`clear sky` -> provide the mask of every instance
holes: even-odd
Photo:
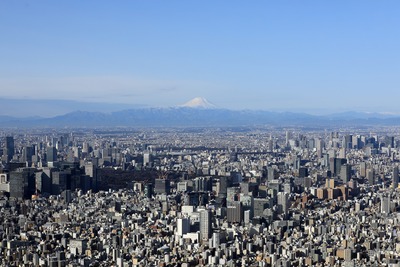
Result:
[[[20,1],[0,0],[0,98],[54,99],[117,103],[153,106],[172,106],[181,104],[199,95],[220,107],[235,109],[253,109],[321,112],[357,110],[363,111],[400,112],[400,1],[294,1],[112,1],[42,0]]]

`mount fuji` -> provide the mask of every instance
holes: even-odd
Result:
[[[217,107],[206,99],[202,97],[196,97],[182,105],[178,106],[180,107],[193,108],[210,109],[216,109]]]

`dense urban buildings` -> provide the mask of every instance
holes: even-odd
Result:
[[[144,129],[126,128],[18,130],[10,129],[1,131],[0,202],[0,265],[5,266],[391,266],[400,266],[400,198],[399,181],[400,141],[399,128],[359,128],[337,129],[250,127],[231,128],[192,128]]]

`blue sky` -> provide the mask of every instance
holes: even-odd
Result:
[[[0,1],[0,89],[2,98],[53,99],[117,103],[126,105],[167,106],[179,105],[197,96],[202,96],[220,107],[235,109],[254,109],[300,111],[319,113],[354,110],[400,113],[398,102],[400,95],[400,1],[178,1],[33,1]]]

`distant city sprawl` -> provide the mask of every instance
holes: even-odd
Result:
[[[119,127],[111,128],[3,129],[0,133],[1,150],[0,181],[0,266],[385,266],[400,267],[400,191],[399,186],[400,136],[398,127],[354,127],[321,129],[296,125],[292,127],[213,127],[139,128]]]

